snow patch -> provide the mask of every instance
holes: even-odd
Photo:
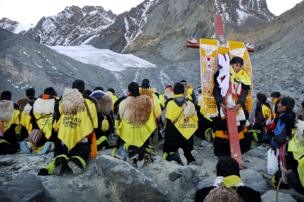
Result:
[[[90,37],[83,42],[82,43],[81,45],[87,45],[85,44],[89,43],[89,41],[90,41],[94,38],[98,36],[99,35],[94,35]]]
[[[130,33],[129,28],[129,23],[126,16],[125,18],[124,16],[125,29],[126,31],[124,35],[125,39],[127,43],[126,47],[127,46],[128,46],[131,40],[128,36],[129,31]]]
[[[143,8],[137,11],[138,14],[139,12],[139,16],[136,17],[138,18],[131,18],[133,26],[136,27],[134,31],[129,31],[130,29],[129,20],[128,22],[125,16],[124,20],[126,29],[125,35],[125,38],[127,42],[126,46],[123,48],[122,52],[128,47],[130,43],[136,39],[142,32],[144,27],[147,22],[148,17],[147,13],[151,7],[152,6],[158,3],[159,0],[149,0],[145,2],[144,3]]]
[[[157,66],[149,62],[132,54],[120,54],[107,49],[98,49],[88,45],[83,45],[81,46],[50,46],[48,47],[62,54],[72,58],[86,64],[89,64],[98,66],[108,70],[117,72],[122,71],[130,67],[137,68],[152,68]]]
[[[230,18],[229,14],[227,10],[227,5],[224,3],[222,3],[221,6],[222,11],[222,15],[224,22],[229,22]]]
[[[250,15],[242,10],[238,9],[236,9],[236,11],[238,15],[237,24],[240,25],[245,22],[245,21]]]
[[[28,24],[22,23],[18,23],[17,27],[14,29],[13,33],[17,34],[21,32],[22,31],[28,31],[29,29],[34,27],[34,24]]]

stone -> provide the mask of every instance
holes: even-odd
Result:
[[[266,192],[268,189],[267,183],[265,179],[256,171],[251,169],[243,169],[245,170],[241,170],[240,174],[242,180],[245,185],[250,187],[259,192],[262,194]]]
[[[17,176],[17,177],[0,188],[0,190],[4,192],[6,194],[0,193],[0,197],[1,201],[25,201],[53,201],[49,193],[42,184],[38,177],[34,175],[26,173]]]
[[[105,177],[106,183],[111,190],[112,194],[111,199],[118,199],[121,201],[155,201],[167,201],[165,191],[159,189],[157,184],[151,179],[138,170],[134,168],[128,163],[110,156],[102,155],[96,159],[97,173]]]
[[[276,191],[272,190],[270,190],[268,191],[261,196],[262,201],[265,202],[276,202]],[[279,192],[279,198],[278,196],[279,201],[286,202],[296,202],[296,200],[289,194]]]

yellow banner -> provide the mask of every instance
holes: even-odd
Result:
[[[202,99],[201,108],[201,112],[208,117],[214,117],[218,115],[218,111],[215,99],[213,95],[214,81],[214,74],[216,73],[217,67],[217,60],[218,44],[217,40],[209,39],[200,39],[200,53],[201,83]]]
[[[244,69],[246,72],[250,77],[251,81],[253,81],[252,78],[252,65],[250,59],[249,54],[246,47],[244,43],[239,41],[228,41],[229,47],[230,58],[232,58],[236,56],[243,58],[244,62]],[[252,110],[252,96],[253,82],[251,82],[251,89],[247,97],[246,102],[246,107],[249,112]]]

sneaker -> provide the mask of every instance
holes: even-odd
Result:
[[[115,133],[111,133],[108,138],[108,142],[109,146],[111,146],[112,147],[117,145],[118,135]]]
[[[195,150],[193,150],[192,149],[191,154],[195,160],[196,165],[202,165],[203,164],[203,160],[199,153]]]
[[[137,168],[142,168],[144,165],[145,161],[144,157],[143,159],[137,159],[136,164]]]
[[[186,157],[184,156],[184,152],[182,148],[179,148],[177,151],[170,155],[169,155],[167,159],[170,161],[171,160],[173,160],[182,165],[187,165],[188,162],[187,161]]]
[[[41,155],[51,152],[53,150],[53,146],[52,142],[49,142],[49,141],[45,143],[43,147],[39,152],[38,154]]]
[[[121,148],[120,146],[118,150],[115,154],[114,157],[125,161],[128,159],[128,154],[125,149],[121,146]]]
[[[205,132],[204,136],[205,134],[205,140],[209,142],[212,142],[213,138],[213,130],[210,128],[208,128]]]
[[[53,173],[54,175],[61,176],[63,175],[63,164],[59,164],[58,166],[55,166]]]
[[[22,141],[18,144],[20,144],[20,148],[22,153],[25,154],[30,154],[31,152],[31,150],[27,142],[26,141]]]
[[[71,170],[73,174],[74,175],[78,175],[82,173],[83,173],[83,169],[82,169],[78,166],[72,161],[68,161],[68,166]]]

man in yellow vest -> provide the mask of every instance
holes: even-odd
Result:
[[[4,91],[1,93],[0,108],[0,154],[9,154],[16,153],[19,149],[18,141],[15,130],[17,124],[19,124],[19,120],[18,117],[20,112],[19,112],[18,108],[13,102],[11,99],[12,95],[10,91]]]
[[[287,178],[288,184],[292,186],[296,191],[303,194],[304,192],[304,121],[299,119],[298,118],[297,125],[297,129],[295,134],[289,142],[288,145],[287,165],[289,168],[289,173],[288,171]]]
[[[223,68],[216,72],[214,76],[214,86],[213,93],[218,107],[219,115],[213,120],[214,122],[215,135],[214,142],[214,154],[217,156],[230,156],[229,136],[228,133],[226,120],[225,113],[226,106],[224,100],[227,93],[229,86],[230,81],[233,84],[231,96],[226,100],[230,100],[231,105],[234,105],[234,110],[238,112],[237,117],[239,138],[240,142],[241,152],[243,153],[249,150],[250,148],[251,139],[247,135],[247,122],[249,115],[246,105],[246,98],[248,94],[250,89],[251,81],[249,75],[244,71],[243,66],[244,62],[242,58],[238,57],[233,57],[230,62],[230,70],[228,69],[229,76],[223,75],[221,71]]]
[[[96,143],[96,138],[94,133],[94,129],[97,128],[98,124],[96,107],[93,101],[84,98],[82,94],[86,88],[83,80],[75,80],[72,85],[72,89],[65,89],[62,98],[59,108],[61,115],[58,121],[55,125],[55,127],[58,131],[58,141],[55,143],[54,158],[45,170],[40,170],[39,174],[44,175],[49,174],[62,175],[66,171],[71,170],[74,175],[82,173],[85,169],[89,158],[92,151],[91,148],[97,150]],[[95,148],[91,147],[91,143],[95,143]]]
[[[198,127],[198,119],[194,104],[190,101],[186,99],[185,94],[185,90],[184,85],[180,83],[176,83],[174,86],[174,94],[173,99],[169,101],[165,107],[164,111],[166,120],[162,120],[166,122],[165,135],[165,140],[163,148],[163,158],[169,161],[173,160],[183,165],[185,165],[193,161],[197,161],[198,164],[202,163],[199,157],[197,152],[193,148],[193,135]]]
[[[152,101],[147,95],[140,95],[139,89],[139,85],[135,82],[131,82],[128,86],[128,97],[123,100],[119,106],[119,114],[117,126],[117,132],[119,136],[119,143],[120,147],[117,154],[125,160],[132,160],[138,167],[142,167],[145,161],[145,157],[149,157],[149,152],[148,154],[147,148],[149,144],[149,138],[152,134],[157,128],[157,122],[154,120],[160,116],[161,112],[160,106],[157,100]]]

